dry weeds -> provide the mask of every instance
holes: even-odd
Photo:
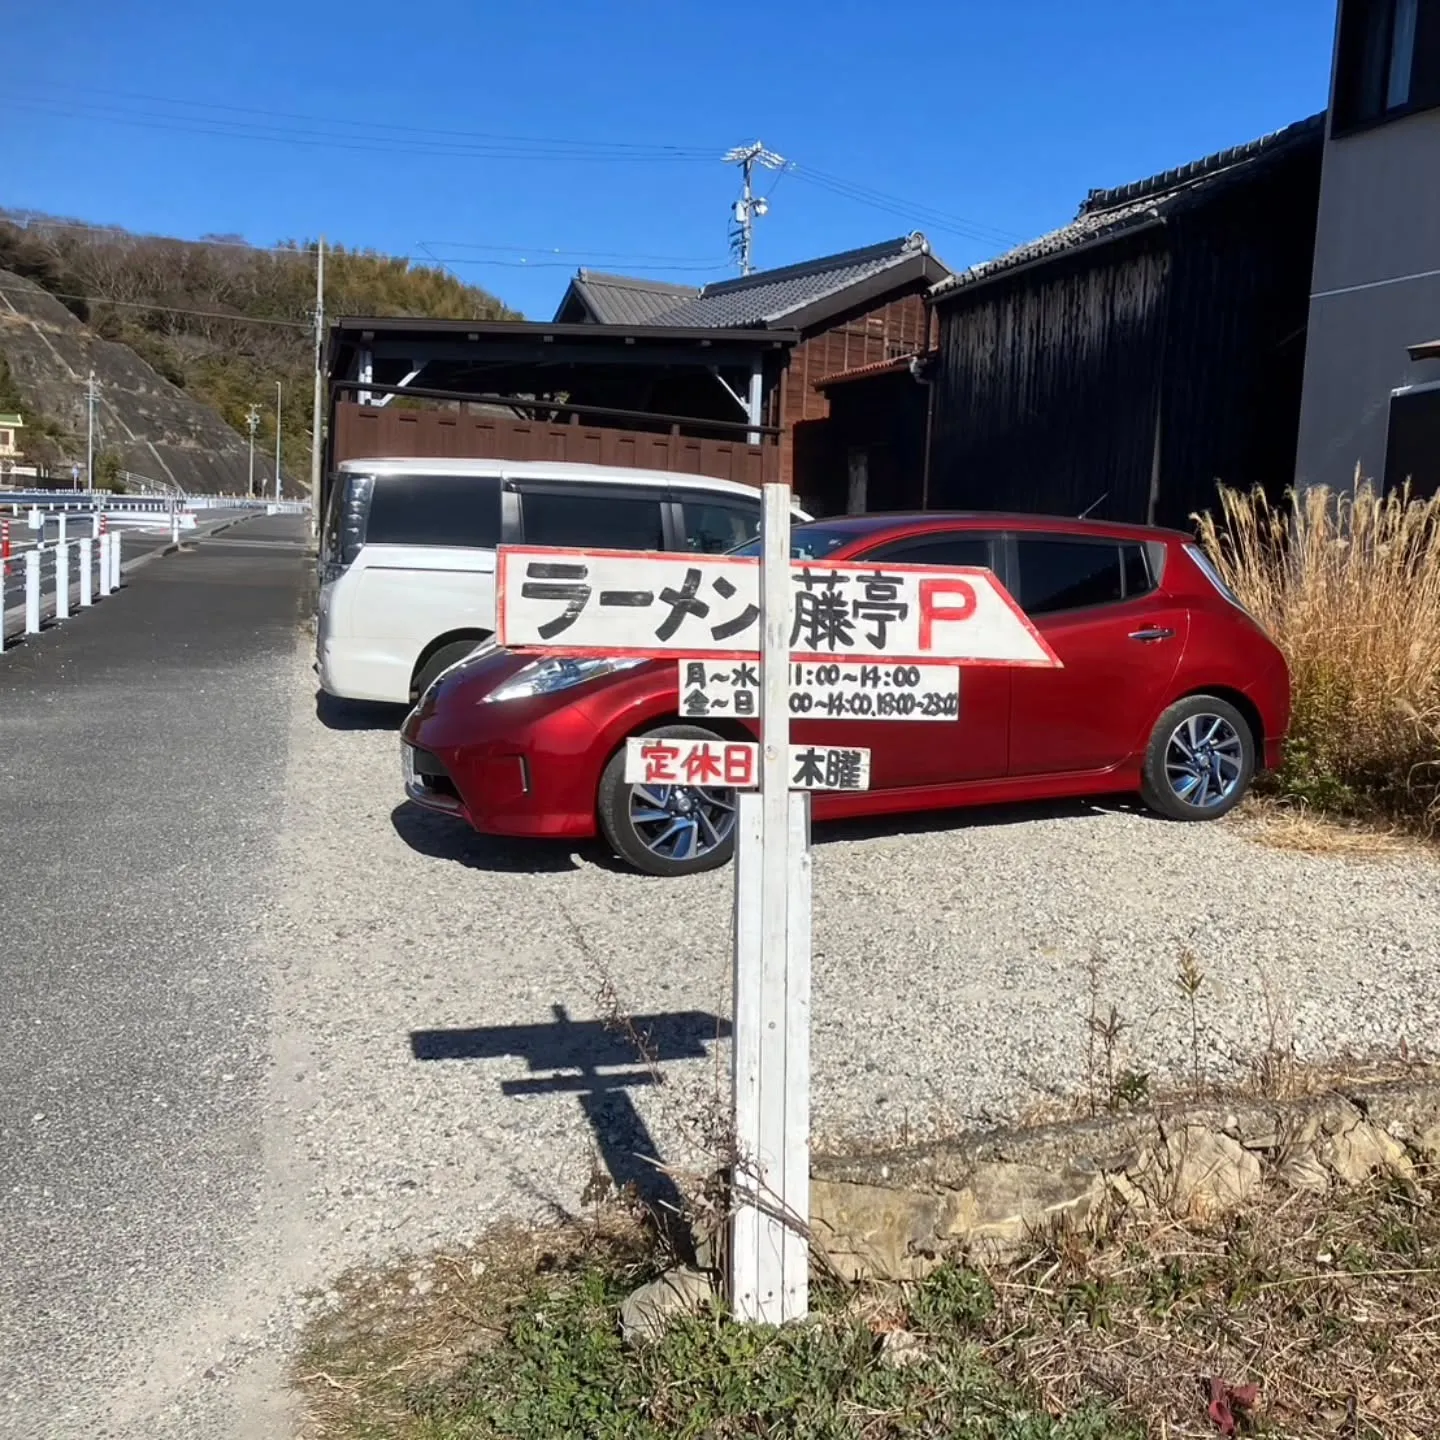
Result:
[[[1131,1218],[1096,1241],[1071,1236],[990,1277],[997,1298],[985,1354],[1001,1372],[1037,1391],[1049,1410],[1063,1409],[1083,1398],[1100,1398],[1142,1421],[1150,1435],[1215,1436],[1203,1389],[1210,1378],[1258,1386],[1257,1426],[1263,1433],[1301,1437],[1331,1435],[1363,1440],[1420,1440],[1440,1433],[1440,1212],[1428,1187],[1379,1180],[1367,1187],[1339,1195],[1271,1195],[1221,1227],[1210,1231]]]
[[[1281,789],[1323,810],[1394,816],[1432,831],[1440,820],[1440,496],[1412,501],[1407,490],[1380,497],[1357,473],[1355,493],[1336,495],[1320,487],[1289,496],[1285,508],[1273,508],[1261,492],[1221,491],[1220,516],[1197,516],[1202,543],[1239,599],[1285,652],[1290,666],[1294,707]]]

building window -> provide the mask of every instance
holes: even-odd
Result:
[[[1440,105],[1440,0],[1344,0],[1340,25],[1335,104],[1334,130],[1338,132]]]
[[[14,443],[13,431],[6,429],[0,429],[0,450],[8,450],[12,448]]]
[[[1384,482],[1387,493],[1408,483],[1415,498],[1427,498],[1440,493],[1440,384],[1393,392],[1390,403]]]

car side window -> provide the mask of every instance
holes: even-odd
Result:
[[[381,474],[375,477],[365,529],[366,543],[492,548],[500,542],[500,483],[497,477],[470,477]]]
[[[664,550],[663,497],[659,492],[640,491],[618,495],[613,488],[599,493],[547,488],[520,491],[523,539],[526,544],[563,547],[655,551]]]
[[[1018,578],[1018,604],[1031,616],[1112,603],[1153,589],[1142,546],[1111,541],[1021,535],[1017,536]]]
[[[884,559],[903,564],[981,567],[992,567],[991,541],[987,536],[971,534],[927,536],[891,542],[867,553],[863,558],[867,561]]]
[[[695,553],[724,553],[757,538],[760,529],[761,509],[759,503],[726,502],[704,499],[692,499],[687,496],[682,499],[685,548]]]

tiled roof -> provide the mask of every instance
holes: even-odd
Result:
[[[941,297],[1032,262],[1137,229],[1213,194],[1262,160],[1267,162],[1303,143],[1322,143],[1324,119],[1323,112],[1271,134],[1125,186],[1091,191],[1073,222],[991,260],[941,280],[931,290],[932,296]]]
[[[916,360],[923,358],[920,352],[912,352],[875,361],[825,375],[813,382],[812,388],[820,390],[839,384],[870,378],[888,373],[908,371]]]
[[[591,271],[581,268],[571,282],[571,289],[578,293],[599,324],[635,325],[654,323],[663,312],[700,293],[696,287]]]
[[[749,327],[770,324],[902,264],[930,253],[925,236],[915,233],[873,246],[705,286],[696,297],[654,316],[654,324],[684,326]]]

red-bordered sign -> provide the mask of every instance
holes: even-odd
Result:
[[[501,546],[496,560],[497,643],[509,649],[658,658],[680,653],[737,658],[757,655],[761,647],[758,561],[747,557]],[[794,589],[790,648],[794,656],[856,661],[949,661],[975,665],[1058,667],[1061,662],[991,571],[982,568],[871,564],[832,565],[796,559],[789,568]]]

